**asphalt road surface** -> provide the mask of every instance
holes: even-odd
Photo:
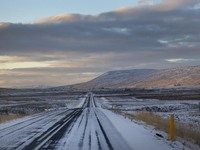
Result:
[[[102,109],[97,108],[92,93],[89,93],[84,102],[82,107],[78,108],[64,110],[64,109],[53,111],[46,112],[35,115],[34,116],[19,120],[4,127],[0,127],[0,150],[51,150],[55,149],[62,150],[102,150],[126,150],[130,149],[126,142],[118,132],[110,121],[108,117],[100,110]]]

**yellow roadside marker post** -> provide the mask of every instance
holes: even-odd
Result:
[[[174,135],[174,131],[175,127],[174,122],[174,115],[171,115],[170,118],[170,140],[173,141],[175,140]]]

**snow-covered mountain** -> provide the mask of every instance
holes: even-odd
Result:
[[[166,87],[181,86],[185,86],[200,85],[200,66],[191,66],[187,67],[183,67],[164,69],[160,70],[150,69],[141,69],[125,70],[111,71],[104,74],[92,80],[85,83],[78,84],[73,86],[75,88],[153,88]]]
[[[47,89],[47,90],[58,91],[70,91],[74,89],[78,89],[84,91],[84,89],[93,88],[155,88],[166,87],[187,86],[200,86],[200,65],[196,65],[198,66],[193,66],[181,67],[165,69],[158,70],[152,69],[140,69],[124,70],[110,71],[101,75],[98,77],[94,79],[87,82],[73,85],[70,85],[55,87]],[[0,88],[0,94],[7,93],[7,92],[11,92],[15,89],[6,89]],[[26,91],[32,90],[30,89],[22,89]]]
[[[200,85],[200,66],[190,66],[188,67],[183,67],[166,69],[160,70],[156,72],[153,73],[146,78],[137,82],[138,83],[134,84],[125,85],[125,87],[138,87],[151,88],[164,87],[183,86],[187,86]]]
[[[132,70],[126,70],[110,71],[101,75],[98,77],[88,82],[75,85],[74,87],[77,88],[107,88],[107,87],[111,88],[115,88],[123,86],[128,85],[131,83],[133,84],[140,80],[142,80],[150,74],[158,71],[154,69],[134,69]]]

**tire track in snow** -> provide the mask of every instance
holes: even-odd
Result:
[[[114,150],[113,149],[111,142],[110,142],[104,129],[103,128],[103,127],[100,122],[97,116],[96,112],[95,111],[95,115],[98,122],[100,128],[103,134],[107,144],[110,150]]]
[[[41,115],[42,116],[40,119],[40,116],[35,118],[32,118],[27,120],[13,125],[2,129],[0,130],[1,134],[0,138],[5,138],[5,136],[7,136],[11,134],[13,134],[13,133],[25,128],[30,126],[36,123],[38,123],[38,122],[48,118],[54,116],[52,119],[56,118],[56,117],[65,113],[68,111],[70,110],[68,110],[66,111],[65,109],[65,111],[57,114],[54,113],[50,114],[47,116],[43,114],[43,116]],[[6,132],[8,133],[3,134],[1,133]],[[25,123],[26,123],[26,125],[22,125]]]
[[[78,109],[76,110],[75,110],[69,114],[66,115],[66,117],[57,122],[45,132],[41,135],[33,140],[33,141],[23,148],[23,150],[27,150],[31,149],[33,150],[37,150],[42,148],[43,150],[43,145],[45,150],[45,147],[48,147],[48,149],[54,149],[55,146],[57,142],[61,139],[63,135],[66,131],[75,118],[79,116],[81,114],[82,110],[83,109]]]
[[[89,150],[91,150],[91,139],[92,141],[91,136],[91,132],[90,130],[89,137]]]
[[[78,126],[79,128],[83,120],[84,115],[81,115],[81,119]]]
[[[127,150],[129,149],[126,142],[124,141],[113,125],[110,121],[103,113],[100,109],[96,108],[96,103],[93,97],[92,93],[89,93],[82,107],[82,108],[71,109],[66,115],[59,116],[59,114],[59,113],[54,112],[52,116],[49,116],[46,121],[43,122],[43,124],[51,120],[51,123],[41,131],[41,133],[36,132],[36,134],[28,135],[28,137],[23,139],[19,146],[19,141],[15,141],[13,149],[18,150],[33,150],[46,149],[50,150],[54,149],[65,150],[107,150],[119,150],[123,149]],[[38,129],[34,126],[29,126],[31,127],[26,129]],[[56,118],[56,115],[60,117],[52,121],[53,118]],[[65,111],[60,113],[60,114],[68,112]],[[42,118],[45,119],[46,115]],[[42,125],[41,123],[37,125]],[[35,121],[37,120],[32,120]]]
[[[99,138],[97,131],[95,131],[96,136],[97,140],[98,148],[99,150],[103,150],[102,149]]]
[[[80,148],[83,147],[83,142],[85,137],[87,125],[88,125],[88,119],[89,113],[89,109],[87,109],[86,114],[86,120],[83,133],[81,138],[79,142],[79,146]]]

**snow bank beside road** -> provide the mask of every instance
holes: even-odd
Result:
[[[155,136],[156,132],[149,128],[145,126],[137,124],[128,119],[126,119],[122,116],[116,114],[108,110],[101,109],[102,112],[108,117],[115,127],[133,150],[151,150],[149,149],[156,150],[182,150],[182,149],[186,150],[190,150],[190,149],[179,142],[175,141],[177,142],[172,143],[163,138],[160,138]]]

